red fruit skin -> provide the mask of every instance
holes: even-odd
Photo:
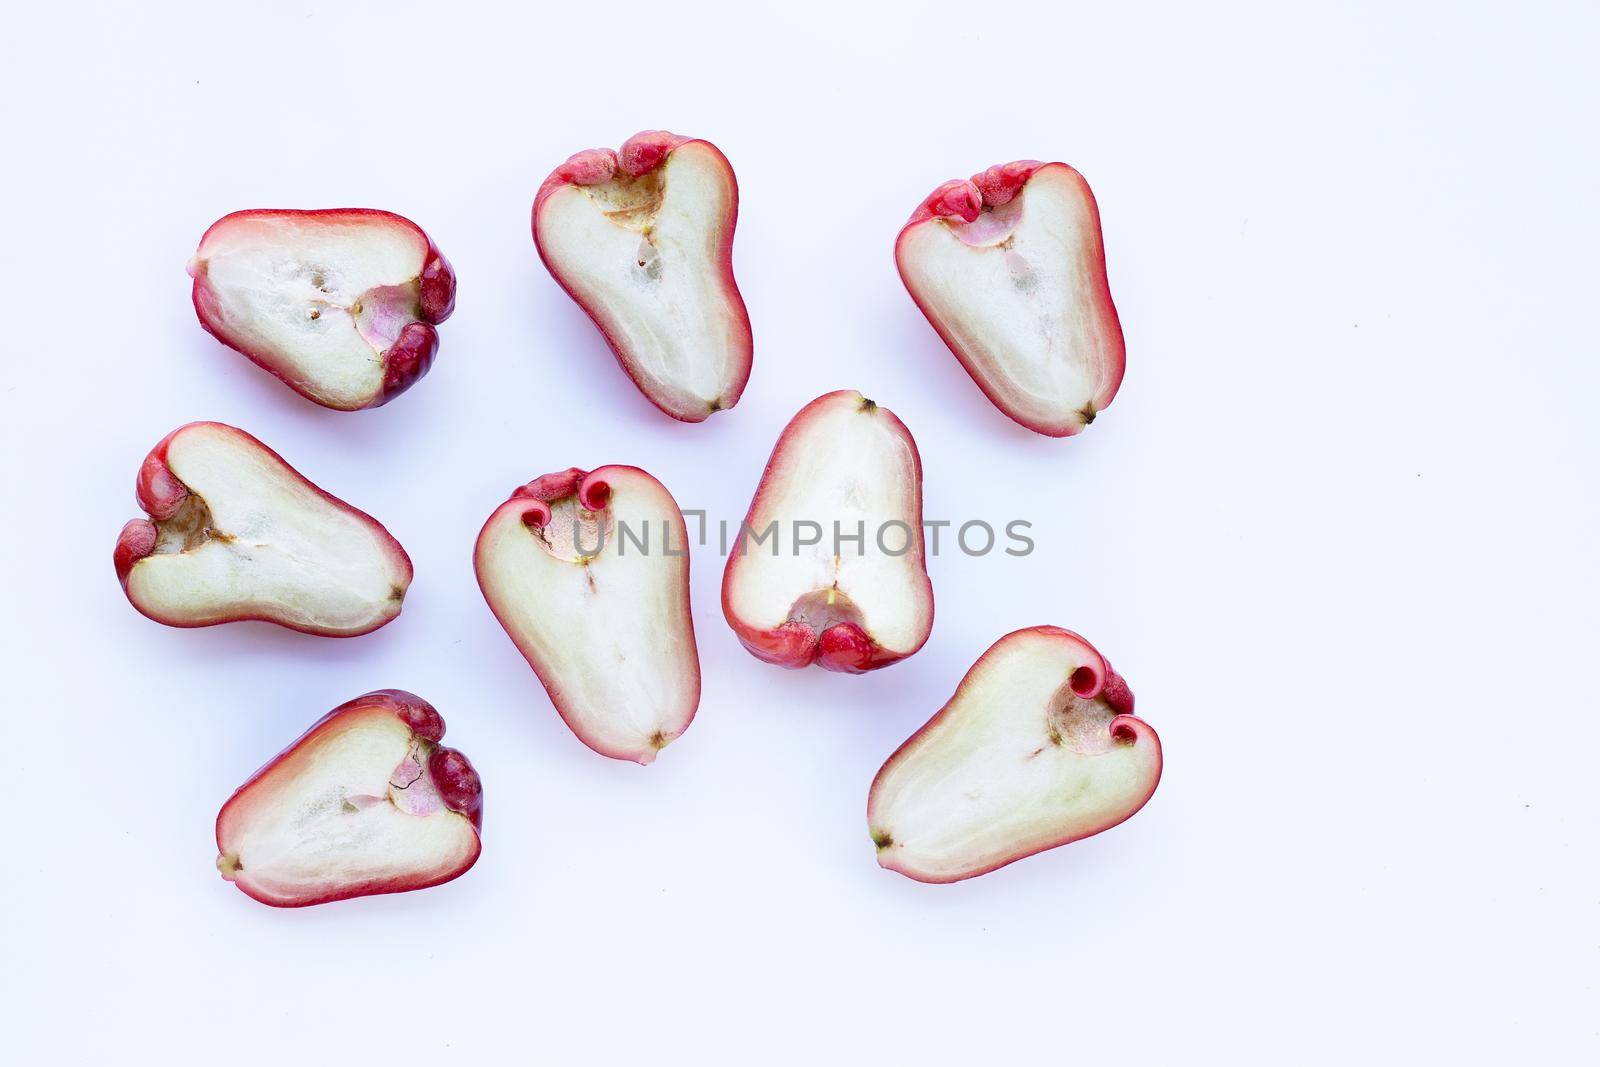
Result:
[[[227,851],[223,839],[223,822],[231,809],[259,779],[306,744],[311,743],[338,724],[344,716],[373,712],[393,714],[425,740],[437,744],[445,729],[443,719],[429,702],[405,690],[383,689],[357,697],[331,710],[249,777],[222,806],[214,823],[218,852]],[[465,756],[453,748],[437,747],[430,759],[430,772],[444,761],[449,778],[449,789],[443,779],[437,782],[442,799],[450,809],[468,817],[478,837],[478,846],[464,866],[446,876],[416,884],[393,884],[386,887],[357,892],[335,893],[312,899],[291,902],[269,899],[251,892],[249,886],[233,883],[250,898],[273,907],[298,908],[362,896],[379,895],[428,888],[454,880],[472,868],[481,854],[481,834],[483,801],[481,780]],[[448,760],[440,761],[448,753]]]
[[[428,255],[420,276],[420,308],[424,321],[436,325],[448,319],[455,309],[457,281],[455,273],[451,265],[428,237]]]
[[[1164,762],[1160,740],[1153,728],[1132,714],[1134,699],[1128,684],[1087,640],[1074,632],[1060,627],[1046,625],[1026,628],[1006,635],[989,648],[969,670],[948,702],[927,722],[898,747],[875,776],[869,791],[867,813],[869,826],[877,824],[875,801],[878,782],[896,766],[949,711],[975,671],[1009,639],[1024,634],[1040,634],[1075,643],[1088,654],[1091,677],[1079,680],[1083,667],[1073,673],[1072,686],[1075,693],[1087,699],[1102,698],[1118,713],[1109,726],[1113,736],[1133,743],[1153,745],[1156,757],[1156,772],[1146,793],[1126,815],[1086,832],[1069,835],[1034,850],[961,875],[946,878],[932,877],[885,862],[885,868],[926,884],[946,884],[977,877],[1031,856],[1095,835],[1127,821],[1147,804],[1159,784]]]
[[[136,497],[142,509],[154,519],[159,521],[169,519],[176,514],[188,495],[188,489],[174,475],[167,463],[167,448],[177,435],[190,427],[203,424],[190,423],[168,434],[147,456],[141,465],[136,482]]]
[[[548,503],[569,496],[578,494],[580,488],[589,475],[588,471],[573,467],[564,471],[543,475],[513,490],[507,500],[526,500],[547,505],[544,510],[548,516]],[[585,507],[590,506],[580,498]],[[549,522],[548,517],[541,522]]]
[[[825,669],[837,672],[859,674],[885,666],[905,657],[890,654],[876,644],[860,627],[853,623],[841,623],[825,630],[817,639],[815,662]]]
[[[407,691],[395,689],[376,690],[356,700],[368,704],[380,704],[391,710],[417,735],[431,742],[440,742],[446,728],[442,717],[430,703]]]
[[[120,533],[115,547],[113,560],[119,583],[126,589],[129,574],[135,563],[153,553],[158,539],[158,529],[150,520],[136,519],[127,522]],[[143,611],[136,603],[136,609]]]
[[[384,353],[385,375],[380,398],[368,407],[380,406],[406,390],[426,373],[436,357],[439,341],[437,330],[430,323],[412,322],[403,327],[397,339]]]
[[[581,150],[551,172],[537,191],[532,210],[532,234],[540,260],[563,291],[588,315],[605,340],[615,359],[639,391],[663,413],[682,422],[697,423],[709,417],[711,410],[694,416],[668,410],[647,390],[614,337],[582,301],[546,255],[539,239],[539,215],[542,204],[555,190],[565,185],[592,185],[607,182],[619,171],[634,178],[664,164],[672,151],[693,141],[713,151],[727,170],[732,188],[732,200],[719,245],[718,261],[723,283],[739,315],[744,337],[742,368],[731,386],[727,402],[719,410],[732,409],[742,395],[753,366],[753,336],[748,314],[732,270],[732,246],[738,217],[739,193],[733,170],[725,155],[711,142],[661,131],[642,131],[625,141],[619,152],[606,148]]]
[[[903,242],[911,229],[939,218],[959,218],[964,222],[974,222],[983,208],[1007,205],[1037,172],[1048,167],[1062,168],[1074,175],[1081,184],[1094,224],[1099,266],[1096,276],[1099,283],[1092,298],[1116,333],[1118,356],[1108,383],[1095,398],[1095,411],[1102,411],[1111,404],[1125,375],[1126,353],[1119,318],[1110,293],[1105,264],[1103,233],[1097,202],[1083,175],[1065,163],[1020,160],[993,166],[965,180],[957,179],[942,183],[919,204],[900,231],[895,244],[896,267],[911,298],[969,376],[996,408],[1031,431],[1054,437],[1072,436],[1082,431],[1082,425],[1063,429],[1028,420],[1011,411],[983,381],[953,337],[943,330],[907,280],[901,258]]]
[[[401,545],[378,520],[327,492],[307,479],[276,452],[243,430],[219,422],[197,421],[181,426],[164,437],[151,451],[141,465],[136,482],[136,499],[140,507],[155,520],[171,519],[188,495],[188,490],[171,470],[166,457],[171,442],[186,430],[197,427],[214,427],[242,437],[281,463],[294,476],[324,499],[366,522],[380,533],[390,549],[403,561],[407,586],[415,575],[411,560]],[[129,575],[136,564],[154,551],[157,535],[156,525],[149,520],[135,519],[124,525],[115,546],[113,560],[118,579],[126,595]],[[156,622],[179,628],[193,628],[239,621],[262,621],[312,635],[331,637],[357,637],[372,632],[393,620],[384,620],[358,632],[335,632],[294,625],[259,614],[248,614],[211,623],[199,623],[162,616],[136,603],[130,595],[129,601],[142,615]]]
[[[789,669],[802,669],[814,664],[825,669],[841,673],[860,674],[895,663],[917,650],[899,656],[875,644],[860,627],[853,623],[839,623],[818,633],[802,621],[788,621],[771,630],[761,630],[744,624],[732,616],[726,593],[723,600],[725,615],[742,645],[761,661]]]
[[[233,219],[282,216],[367,219],[400,225],[413,231],[426,242],[427,248],[419,275],[421,322],[408,324],[393,344],[382,353],[386,373],[380,391],[368,402],[351,408],[328,404],[308,394],[269,362],[265,355],[249,349],[247,341],[227,331],[204,272],[195,273],[191,296],[200,325],[219,342],[238,352],[314,403],[337,410],[359,410],[382,406],[411,387],[430,369],[438,349],[438,332],[431,327],[445,321],[454,310],[457,284],[454,270],[426,232],[407,218],[384,210],[360,208],[333,209],[248,209],[232,212],[213,223],[202,236],[199,247],[204,247],[208,234]]]
[[[575,495],[585,509],[597,512],[604,510],[609,501],[610,487],[607,479],[621,472],[642,475],[656,482],[671,497],[664,485],[643,469],[628,465],[607,465],[590,472],[575,467],[541,476],[513,490],[506,501],[491,514],[480,531],[479,542],[505,508],[519,508],[523,523],[532,526],[541,526],[551,522],[550,502]],[[523,647],[496,607],[484,581],[483,571],[475,548],[474,571],[487,606],[538,677],[558,714],[571,732],[589,748],[608,758],[635,761],[633,754],[610,750],[597,744],[585,734],[578,719],[571,712],[560,689],[547,681],[547,673],[530,648]],[[687,731],[697,713],[701,690],[698,650],[693,626],[689,592],[688,534],[682,516],[677,514],[674,543],[684,546],[684,554],[680,558],[684,590],[683,604],[685,615],[690,621],[687,637],[691,659],[695,665],[693,689],[686,703],[693,709],[678,736]]]
[[[802,669],[813,664],[838,673],[859,674],[889,666],[918,652],[931,634],[933,613],[937,610],[931,599],[931,580],[927,574],[925,546],[918,540],[918,563],[922,581],[929,591],[930,626],[917,646],[902,654],[881,647],[854,622],[840,622],[819,633],[804,622],[789,620],[768,631],[747,624],[733,612],[730,590],[743,554],[735,547],[725,568],[721,600],[725,618],[743,646],[758,659],[788,669]],[[750,529],[757,507],[775,472],[774,464],[786,442],[807,415],[836,396],[851,394],[852,390],[838,390],[824,395],[807,404],[785,427],[770,455],[741,529]],[[909,430],[897,416],[880,405],[877,412],[891,420],[910,444],[918,486],[922,480],[920,453]]]
[[[468,817],[475,828],[481,831],[483,802],[481,782],[473,766],[464,754],[454,748],[440,747],[433,753],[429,763],[429,771],[446,806]]]

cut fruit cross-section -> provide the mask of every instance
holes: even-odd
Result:
[[[651,402],[673,418],[696,423],[737,403],[751,370],[752,340],[748,316],[733,276],[731,253],[738,206],[738,186],[726,157],[710,142],[648,130],[629,139],[618,152],[600,148],[575,154],[549,176],[538,191],[533,210],[533,234],[538,252],[554,278],[594,321],[628,375]]]
[[[223,877],[260,902],[281,907],[298,907],[359,896],[421,889],[449,881],[472,867],[481,852],[482,786],[470,762],[459,751],[441,746],[444,721],[429,703],[403,690],[383,690],[361,696],[333,710],[241,786],[221,809],[216,822],[217,866]]]
[[[725,617],[745,647],[762,660],[794,669],[815,663],[829,670],[858,673],[886,666],[916,652],[930,635],[934,601],[924,559],[920,459],[910,432],[892,412],[849,390],[826,394],[804,407],[784,429],[768,462],[724,574],[722,600]]]
[[[896,262],[907,289],[936,331],[991,401],[1011,419],[1049,437],[1077,434],[1113,401],[1123,376],[1125,360],[1124,336],[1109,291],[1098,207],[1086,181],[1066,164],[1023,160],[990,168],[970,179],[941,184],[914,212],[896,241]]]
[[[1133,696],[1126,683],[1084,638],[1061,628],[1044,626],[1012,632],[995,643],[971,668],[948,703],[889,758],[873,781],[868,800],[868,824],[882,866],[923,882],[949,882],[976,876],[1030,855],[1093,835],[1125,821],[1153,795],[1162,771],[1162,747],[1154,730],[1133,715]]]
[[[574,469],[543,476],[516,490],[487,520],[477,540],[474,569],[491,610],[540,678],[558,712],[580,740],[601,755],[646,764],[688,728],[698,706],[701,678],[689,603],[687,531],[675,500],[662,484],[638,467],[606,466],[590,472]]]
[[[243,620],[262,620],[321,636],[353,636],[370,632],[398,616],[413,573],[410,558],[379,522],[313,485],[264,444],[242,430],[212,421],[187,424],[165,437],[146,457],[137,477],[137,500],[150,517],[127,522],[113,552],[116,571],[130,602],[147,617],[172,626],[191,627]]]
[[[208,228],[188,269],[194,278],[193,303],[202,326],[222,343],[242,353],[307,398],[330,408],[350,410],[381,405],[408,388],[430,369],[440,343],[436,327],[453,311],[456,281],[452,269],[425,232],[409,220],[385,211],[362,209],[302,210],[256,209],[229,214]]]

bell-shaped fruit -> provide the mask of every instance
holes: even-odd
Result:
[[[738,204],[737,184],[730,163],[711,142],[648,130],[629,139],[620,150],[594,149],[574,154],[545,180],[535,198],[532,226],[537,251],[554,278],[594,321],[628,375],[651,402],[673,418],[696,423],[737,403],[751,370],[752,337],[747,313],[733,275],[731,256]]]
[[[924,559],[920,457],[910,431],[893,413],[851,390],[823,395],[803,408],[782,432],[765,469],[724,574],[722,600],[725,617],[745,647],[762,660],[794,669],[815,663],[829,670],[857,673],[885,666],[917,652],[931,633],[934,601]]]
[[[969,671],[948,703],[889,758],[873,781],[868,800],[868,824],[882,866],[923,882],[950,882],[982,874],[1032,854],[1090,836],[1117,825],[1138,811],[1154,793],[1162,770],[1162,748],[1154,730],[1132,714],[1134,697],[1124,681],[1086,640],[1067,630],[1045,626],[1016,631],[998,640]]]
[[[196,422],[178,428],[154,447],[139,470],[135,496],[149,518],[128,521],[117,540],[114,567],[130,602],[147,617],[172,626],[191,627],[241,620],[262,620],[321,636],[354,636],[375,630],[398,615],[413,573],[410,557],[379,522],[309,482],[272,450],[244,431],[217,422]]]
[[[202,326],[226,346],[237,350],[312,401],[334,409],[351,410],[381,405],[411,386],[432,365],[439,343],[436,327],[454,308],[456,280],[452,269],[424,231],[411,221],[386,211],[363,209],[299,210],[259,209],[230,213],[208,228],[188,269],[193,278],[193,303]]]
[[[333,710],[241,786],[221,809],[216,824],[219,872],[252,898],[272,906],[297,907],[360,896],[426,888],[454,879],[473,866],[481,851],[482,787],[470,762],[460,752],[440,745],[445,723],[429,702],[401,690],[381,690],[359,697]]]
[[[943,183],[915,211],[896,239],[896,262],[907,289],[936,331],[990,400],[1009,417],[1038,433],[1059,437],[1078,433],[1112,402],[1124,374],[1124,339],[1108,286],[1099,212],[1093,194],[1080,173],[1065,164],[1024,160],[996,166],[969,179]]]
[[[647,764],[689,726],[699,703],[701,680],[689,601],[688,533],[675,500],[662,484],[640,468],[613,465],[587,472],[575,468],[539,478],[518,489],[487,520],[476,543],[475,567],[480,587],[493,613],[539,677],[560,715],[581,741],[602,755]]]

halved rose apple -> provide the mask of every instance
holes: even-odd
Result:
[[[1133,696],[1126,683],[1088,642],[1068,630],[1042,625],[1001,637],[971,668],[948,703],[889,758],[875,778],[868,799],[868,825],[882,866],[923,882],[950,882],[979,875],[1035,853],[1099,833],[1128,819],[1151,798],[1162,772],[1162,747],[1154,730],[1133,714]]]
[[[989,399],[1010,418],[1042,435],[1065,436],[1078,433],[1112,402],[1124,374],[1125,350],[1120,323],[1109,292],[1099,212],[1088,182],[1067,164],[1022,160],[989,168],[971,179],[945,182],[921,203],[899,234],[895,249],[897,266],[908,291],[936,331]]]
[[[602,755],[647,764],[687,729],[697,709],[702,683],[689,603],[687,530],[675,500],[662,484],[639,468],[613,465],[587,472],[575,468],[538,478],[517,490],[488,519],[479,535],[474,556],[477,579],[491,610],[536,673],[560,715],[582,742]]]
[[[458,877],[473,866],[481,851],[482,785],[467,757],[439,744],[446,727],[431,704],[403,690],[381,690],[361,696],[333,710],[241,786],[221,809],[216,822],[217,866],[223,877],[260,902],[279,907],[299,907],[365,895],[400,892],[434,886]]]
[[[733,275],[731,255],[738,205],[737,183],[727,158],[710,142],[655,130],[630,137],[620,150],[594,149],[574,154],[542,183],[533,207],[533,235],[538,252],[553,277],[595,322],[627,374],[650,401],[671,417],[693,423],[736,404],[751,372],[752,340],[749,319]]]
[[[908,429],[892,412],[851,390],[825,394],[804,407],[782,432],[769,460],[725,570],[722,594],[724,615],[745,648],[764,661],[793,669],[815,664],[830,670],[858,673],[886,666],[918,651],[932,630],[933,599],[923,551],[920,455]]]
[[[351,410],[382,405],[414,384],[432,365],[439,343],[436,327],[454,310],[456,280],[453,270],[425,232],[409,220],[389,212],[366,209],[293,210],[257,209],[230,213],[208,228],[188,269],[194,279],[193,302],[201,325],[222,343],[238,351],[306,397],[332,409]]]
[[[311,483],[263,443],[242,430],[212,421],[181,426],[156,445],[140,467],[136,489],[137,501],[150,517],[127,522],[113,551],[115,568],[128,600],[145,616],[171,626],[194,627],[243,620],[262,620],[321,636],[355,636],[375,630],[397,616],[412,578],[412,562],[399,544],[379,522]]]

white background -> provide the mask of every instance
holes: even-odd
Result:
[[[728,1062],[1466,1062],[1592,1063],[1600,1049],[1596,642],[1595,9],[1589,5],[1287,6],[800,5],[790,13],[665,3],[510,7],[371,5],[35,5],[9,25],[0,75],[5,101],[4,635],[7,699],[3,1002],[6,1049],[21,1063]],[[931,561],[938,613],[931,641],[914,659],[866,678],[779,670],[746,655],[721,619],[715,549],[692,558],[705,696],[693,728],[650,769],[598,758],[574,740],[480,598],[469,559],[478,526],[516,483],[569,465],[642,464],[712,518],[740,519],[777,430],[804,401],[857,387],[905,419],[925,457],[927,517],[1033,521],[1035,555]],[[1167,775],[1146,811],[1112,832],[960,885],[923,886],[877,868],[863,815],[870,777],[995,638],[1038,622],[1080,630],[1124,672],[1167,749]],[[567,154],[655,126],[713,139],[734,163],[743,195],[734,264],[756,331],[755,373],[737,409],[689,427],[651,409],[536,259],[527,226],[535,186]],[[395,532],[417,565],[403,617],[371,636],[339,642],[249,623],[182,632],[140,618],[120,594],[109,559],[144,453],[174,426],[197,418],[237,423]],[[940,181],[1021,156],[1074,163],[1097,192],[1129,365],[1120,396],[1085,436],[1056,442],[1015,427],[986,402],[915,310],[894,272],[890,246],[906,214]],[[486,782],[485,852],[476,869],[448,887],[289,912],[258,906],[215,875],[212,819],[234,786],[327,709],[373,687],[407,687],[435,702]],[[385,409],[344,415],[309,404],[199,330],[183,268],[205,226],[228,210],[261,206],[388,207],[423,224],[459,271],[459,303],[431,375]]]

